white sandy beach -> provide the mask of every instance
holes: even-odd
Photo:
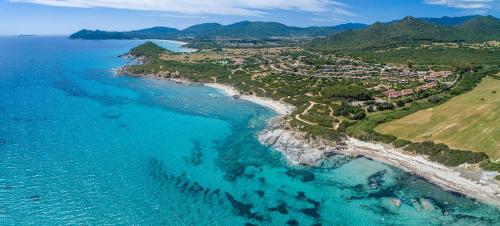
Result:
[[[413,155],[406,153],[402,150],[392,147],[389,145],[377,144],[361,141],[350,137],[347,141],[347,148],[344,152],[357,155],[360,154],[381,162],[400,168],[408,172],[411,172],[423,177],[432,182],[446,189],[464,194],[468,196],[496,206],[500,206],[500,183],[493,178],[496,174],[482,172],[482,177],[478,180],[469,179],[461,175],[460,172],[449,167],[433,162],[422,156],[417,155]]]
[[[181,45],[184,50],[180,52],[185,52],[189,53],[191,52],[195,52],[198,50],[196,49],[184,47],[186,45],[190,43],[175,40],[171,40],[157,39],[148,39],[145,41],[160,42],[166,42],[173,43]]]
[[[206,83],[205,86],[211,87],[216,89],[229,96],[239,96],[240,99],[252,102],[261,105],[270,109],[281,115],[286,115],[290,114],[293,110],[295,106],[282,102],[273,100],[269,98],[260,97],[248,95],[240,95],[238,91],[234,87],[227,85],[216,83]]]

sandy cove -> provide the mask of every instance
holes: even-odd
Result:
[[[216,83],[206,83],[203,85],[214,88],[229,96],[238,96],[240,99],[252,102],[257,104],[268,108],[274,111],[280,115],[287,115],[291,113],[295,107],[289,104],[280,101],[276,101],[269,98],[260,97],[252,95],[241,95],[238,90],[233,87],[229,85],[222,84]]]

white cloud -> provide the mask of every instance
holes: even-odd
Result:
[[[493,4],[495,4],[495,0],[424,0],[425,4],[440,5],[451,7],[465,9],[477,9],[475,10],[482,9],[489,9],[493,7]]]
[[[267,14],[269,10],[294,10],[307,12],[320,13],[330,12],[347,16],[355,15],[348,10],[347,6],[342,3],[331,0],[9,0],[12,2],[20,2],[54,6],[65,7],[92,8],[109,8],[154,11],[171,12],[187,14],[201,14],[224,15],[251,16],[261,16]]]

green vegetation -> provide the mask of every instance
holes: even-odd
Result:
[[[445,69],[465,67],[474,67],[474,65],[500,65],[500,54],[497,54],[500,50],[498,47],[489,49],[479,48],[479,49],[464,47],[456,47],[454,48],[437,46],[432,48],[409,47],[407,48],[390,48],[383,50],[376,51],[372,50],[355,50],[351,49],[343,50],[335,50],[334,52],[339,54],[360,57],[372,62],[379,62],[403,64],[407,64],[408,60],[412,62],[414,67],[427,67],[429,66],[435,68],[440,66]]]
[[[157,57],[162,53],[166,52],[167,50],[164,49],[156,44],[152,42],[147,42],[145,43],[140,45],[132,49],[129,53],[134,56],[137,57],[146,57],[150,58],[153,57]]]
[[[368,49],[373,50],[392,48],[398,48],[404,46],[418,46],[425,43],[442,42],[483,42],[498,39],[500,36],[500,20],[490,16],[479,16],[454,26],[439,25],[431,23],[411,17],[407,17],[399,21],[391,23],[376,23],[365,29],[354,31],[349,31],[336,34],[325,39],[313,41],[310,46],[315,49],[322,50]]]
[[[259,39],[278,37],[311,36],[309,37],[325,36],[352,29],[360,29],[367,26],[363,24],[353,24],[351,23],[328,27],[309,27],[303,28],[287,26],[283,24],[274,22],[258,22],[243,21],[228,25],[223,25],[215,23],[207,23],[194,25],[183,30],[178,30],[174,28],[164,27],[156,27],[132,31],[118,32],[111,32],[96,30],[81,30],[71,35],[70,39],[179,39],[214,40],[222,38]]]
[[[407,145],[403,150],[414,153],[418,154],[422,154],[428,156],[430,160],[438,162],[448,166],[457,166],[461,164],[467,163],[472,164],[479,163],[484,160],[488,160],[488,156],[482,152],[474,152],[450,149],[447,145],[443,144],[436,144],[431,141],[425,141],[421,143],[412,143]]]
[[[358,84],[350,84],[346,82],[339,82],[339,83],[329,87],[326,87],[323,91],[325,95],[326,96],[332,98],[344,98],[348,99],[365,100],[369,100],[373,99],[373,92],[372,92],[368,90],[363,86]]]
[[[490,117],[486,119],[481,116],[476,120],[487,120],[487,123],[470,124],[471,126],[480,125],[484,128],[478,132],[477,128],[461,130],[465,135],[455,135],[447,132],[447,136],[463,146],[452,145],[455,147],[464,147],[467,151],[451,149],[445,144],[435,144],[431,142],[425,142],[432,138],[428,137],[417,140],[424,143],[409,143],[398,138],[409,139],[408,137],[402,136],[398,133],[384,134],[378,133],[381,129],[375,128],[379,126],[382,128],[393,123],[406,116],[412,120],[416,114],[424,114],[431,109],[439,108],[447,117],[441,118],[443,121],[433,122],[442,125],[449,125],[448,117],[466,117],[466,107],[470,107],[469,112],[480,114],[482,113],[475,111],[478,106],[468,106],[480,102],[482,98],[476,97],[474,101],[461,104],[454,104],[449,101],[440,106],[425,99],[420,100],[408,105],[391,110],[373,113],[364,119],[347,128],[347,134],[362,140],[377,141],[393,144],[400,147],[406,146],[407,150],[428,155],[432,160],[449,165],[454,165],[471,161],[475,163],[481,162],[480,166],[484,169],[500,171],[500,163],[494,163],[487,159],[482,159],[484,152],[493,159],[498,159],[498,148],[494,149],[489,148],[484,144],[489,142],[490,138],[499,137],[498,128],[493,129],[492,134],[484,134],[480,136],[486,127],[498,125],[498,117]],[[470,72],[463,74],[461,80],[454,88],[443,93],[442,96],[445,100],[449,100],[453,97],[471,90],[478,84],[485,75],[495,74],[499,71],[499,67],[488,67],[474,73]],[[430,123],[427,127],[425,126],[420,127],[410,126],[398,127],[402,133],[409,134],[426,134],[426,131],[414,131],[418,128],[425,130],[432,128],[437,124]],[[480,87],[477,91],[481,93],[492,95],[494,94],[490,88]],[[492,79],[486,79],[481,85],[492,85],[498,88],[498,83],[492,83]],[[451,100],[467,98],[469,95],[478,95],[467,93]],[[462,145],[476,145],[480,148],[472,148]],[[478,150],[479,156],[469,150]],[[498,101],[498,98],[488,98],[492,101]],[[447,114],[451,110],[456,113]],[[415,122],[421,122],[422,120],[416,119]],[[423,152],[417,152],[421,147]],[[499,145],[496,141],[494,145]],[[453,122],[460,121],[459,119]]]
[[[394,147],[398,148],[402,148],[410,144],[412,144],[412,142],[407,140],[402,139],[398,139],[393,142]]]
[[[97,30],[88,30],[84,29],[77,32],[73,34],[68,38],[73,39],[97,39],[95,40],[104,39],[166,39],[173,38],[178,31],[177,29],[164,27],[155,27],[151,28],[139,30],[126,32],[113,32]]]
[[[446,144],[457,148],[479,152],[485,152],[489,157],[495,161],[500,160],[500,130],[497,125],[500,125],[500,95],[493,92],[500,89],[500,81],[495,79],[486,78],[473,90],[462,95],[455,97],[443,104],[429,109],[420,111],[397,120],[392,120],[389,122],[379,125],[375,130],[380,133],[389,134],[405,139],[416,141],[423,141],[430,140]],[[470,73],[465,76],[458,85],[448,92],[452,95],[456,95],[462,93],[471,89],[472,85],[480,81],[481,77],[475,73]]]

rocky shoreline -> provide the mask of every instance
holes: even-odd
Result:
[[[301,165],[307,165],[311,166],[319,164],[328,154],[333,152],[338,148],[333,144],[311,139],[308,139],[305,133],[300,132],[285,128],[282,125],[282,117],[276,117],[269,120],[268,127],[260,133],[258,138],[261,143],[274,147],[277,150],[283,153],[285,157],[290,164]]]
[[[476,167],[467,166],[449,167],[433,162],[422,156],[410,154],[401,149],[395,148],[389,145],[366,142],[352,138],[348,138],[338,144],[333,143],[317,139],[313,140],[308,138],[303,132],[295,131],[288,128],[282,118],[277,117],[270,120],[267,128],[259,134],[259,141],[264,144],[271,146],[282,153],[290,164],[295,164],[312,166],[317,165],[330,154],[335,153],[350,156],[363,156],[393,166],[422,177],[431,182],[445,189],[463,194],[467,196],[495,206],[500,207],[500,182],[493,178],[499,173],[483,171]]]

